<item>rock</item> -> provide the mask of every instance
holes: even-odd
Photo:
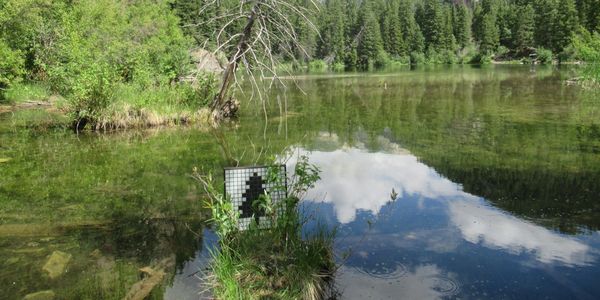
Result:
[[[55,297],[55,293],[51,290],[45,290],[47,291],[42,291],[26,295],[23,299],[26,300],[53,300]]]
[[[43,267],[43,271],[45,271],[52,280],[59,277],[65,272],[66,268],[72,257],[72,255],[64,252],[58,251],[54,251],[46,263]]]
[[[222,72],[224,69],[223,65],[227,64],[226,59],[222,58],[221,59],[216,55],[206,50],[202,49],[197,49],[191,53],[192,60],[195,66],[196,71],[215,73],[217,74]]]

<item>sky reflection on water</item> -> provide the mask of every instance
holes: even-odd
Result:
[[[529,294],[550,298],[564,297],[593,298],[600,293],[588,273],[598,274],[598,270],[590,267],[596,264],[598,237],[597,233],[585,237],[564,235],[494,207],[486,199],[464,192],[460,185],[445,178],[404,149],[380,137],[380,143],[385,145],[383,152],[370,152],[359,147],[341,146],[332,151],[308,151],[301,148],[297,152],[309,154],[310,160],[322,169],[322,179],[307,197],[312,204],[306,204],[305,208],[316,209],[331,226],[340,226],[336,246],[339,251],[351,250],[351,256],[340,271],[338,283],[345,299],[395,299],[399,294],[408,299],[432,299],[452,297],[477,298],[493,295],[497,298],[523,297]],[[393,188],[398,194],[397,200],[391,203],[390,194]],[[568,270],[563,274],[556,270]]]

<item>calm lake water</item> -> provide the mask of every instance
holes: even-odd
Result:
[[[30,293],[52,289],[58,299],[121,299],[140,278],[138,268],[160,265],[165,272],[166,281],[152,292],[151,299],[200,299],[207,286],[201,281],[215,237],[205,223],[207,217],[198,185],[189,177],[194,167],[220,174],[223,166],[256,164],[286,149],[305,154],[322,169],[322,179],[301,206],[306,213],[338,231],[335,247],[340,257],[349,253],[335,280],[343,299],[427,299],[450,298],[473,299],[600,299],[600,94],[563,83],[576,73],[572,68],[534,68],[519,66],[492,66],[483,68],[461,67],[336,76],[308,76],[289,86],[287,93],[274,92],[267,123],[255,103],[249,104],[240,120],[214,131],[192,127],[77,135],[70,132],[27,128],[23,120],[45,123],[48,116],[34,111],[0,114],[0,167],[0,299],[19,299]],[[44,269],[54,252],[70,257],[62,272],[52,279]]]

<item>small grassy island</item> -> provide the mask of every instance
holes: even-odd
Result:
[[[209,285],[214,287],[214,295],[220,299],[326,299],[333,292],[333,278],[336,267],[333,252],[333,243],[334,233],[318,227],[314,232],[303,232],[303,226],[306,221],[298,207],[300,197],[320,179],[319,170],[316,166],[309,164],[307,156],[302,156],[296,164],[293,177],[288,188],[283,183],[277,173],[278,167],[269,167],[269,175],[267,181],[275,186],[269,193],[273,194],[274,189],[286,189],[289,193],[285,199],[276,202],[272,200],[270,194],[263,194],[251,205],[264,212],[270,226],[264,227],[253,221],[247,229],[241,231],[238,225],[239,211],[233,207],[229,199],[216,189],[212,176],[202,176],[196,173],[195,177],[202,185],[210,197],[209,206],[212,212],[212,221],[219,238],[219,244],[212,254],[213,258],[208,279]]]

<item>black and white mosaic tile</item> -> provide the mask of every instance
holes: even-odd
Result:
[[[224,168],[225,180],[225,191],[232,202],[234,209],[237,208],[239,212],[239,217],[238,226],[240,230],[246,230],[249,226],[253,217],[261,227],[266,227],[270,226],[269,222],[264,211],[254,208],[251,204],[266,192],[270,195],[273,202],[278,202],[285,198],[286,194],[285,190],[277,189],[275,183],[270,183],[267,181],[268,175],[268,167],[264,166],[258,166],[254,167],[234,168]],[[286,170],[283,164],[279,173],[281,182],[285,182]]]

